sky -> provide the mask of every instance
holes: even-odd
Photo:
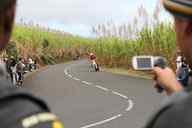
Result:
[[[93,36],[91,32],[92,26],[97,26],[95,25],[101,24],[112,21],[118,24],[125,23],[133,21],[133,19],[137,14],[137,10],[142,4],[150,13],[155,7],[158,0],[18,0],[17,11],[17,16],[16,21],[19,22],[24,21],[28,23],[32,21],[32,22],[36,24],[40,24],[41,26],[59,30],[70,33],[76,35],[84,36],[85,37],[89,37]],[[167,17],[162,17],[165,18]]]

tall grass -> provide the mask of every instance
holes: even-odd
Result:
[[[133,56],[138,55],[158,55],[166,57],[170,65],[174,67],[174,59],[176,50],[175,39],[175,34],[171,24],[162,23],[162,24],[157,25],[153,28],[144,28],[138,33],[138,37],[135,39],[126,40],[121,38],[113,37],[109,37],[94,39],[88,39],[69,35],[65,35],[58,33],[52,32],[48,32],[44,31],[39,28],[19,26],[16,26],[13,33],[12,40],[8,46],[7,51],[10,56],[22,57],[26,58],[28,57],[32,57],[37,60],[41,64],[53,64],[73,59],[77,56],[81,56],[84,57],[87,53],[91,52],[95,52],[98,57],[97,57],[100,64],[111,67],[116,67],[131,68],[131,60]]]
[[[164,56],[168,61],[169,66],[174,68],[175,64],[176,46],[176,40],[175,33],[173,28],[173,24],[171,23],[160,22],[159,18],[161,7],[158,2],[151,18],[148,13],[142,5],[138,10],[138,17],[135,17],[133,24],[125,24],[119,25],[114,27],[114,23],[109,24],[104,24],[93,27],[93,33],[95,33],[98,38],[96,41],[96,45],[94,49],[99,57],[99,61],[103,64],[112,67],[116,67],[131,68],[131,61],[133,56],[138,55],[145,55]]]
[[[8,46],[7,51],[9,56],[22,57],[24,58],[31,57],[35,59],[41,64],[53,64],[57,63],[62,62],[65,60],[70,60],[77,56],[83,56],[86,52],[89,45],[92,40],[66,34],[63,34],[59,32],[49,32],[37,27],[35,27],[29,26],[31,27],[20,25],[16,25],[13,32],[12,36],[12,40]],[[11,51],[10,47],[12,47]],[[10,53],[13,52],[14,50],[14,53]],[[12,49],[17,49],[15,50]]]
[[[133,56],[138,55],[147,55],[162,56],[166,57],[169,63],[169,65],[174,66],[174,58],[176,50],[175,39],[175,35],[172,29],[167,25],[161,25],[152,30],[149,29],[145,29],[139,33],[139,38],[135,40],[124,40],[117,38],[105,38],[97,40],[96,42],[95,48],[93,48],[98,56],[100,63],[107,65],[111,67],[119,67],[130,68],[131,66],[131,61]]]
[[[63,33],[54,31],[47,31],[41,28],[23,25],[16,25],[13,33],[12,40],[7,49],[5,53],[11,56],[19,57],[20,56],[25,58],[30,57],[34,58],[42,65],[59,63],[64,61],[73,59],[78,56],[84,57],[87,53],[91,52],[95,52],[97,56],[99,63],[106,66],[112,67],[131,68],[131,61],[133,56],[138,55],[151,55],[162,56],[166,57],[168,61],[170,66],[174,67],[174,61],[176,50],[175,39],[175,35],[174,30],[171,23],[162,23],[158,21],[159,8],[157,8],[154,15],[154,19],[150,22],[146,18],[144,26],[139,29],[139,19],[135,18],[134,24],[125,24],[118,26],[120,27],[115,28],[113,24],[103,25],[99,25],[99,27],[94,27],[93,32],[99,36],[95,39],[84,38]],[[140,16],[146,17],[147,16],[146,12],[144,8],[140,8]],[[148,24],[152,24],[151,26]]]

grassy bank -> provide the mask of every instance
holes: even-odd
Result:
[[[99,60],[102,64],[107,65],[110,67],[114,67],[129,68],[131,67],[131,61],[133,56],[138,55],[148,55],[161,56],[166,57],[168,61],[170,66],[174,67],[175,63],[174,59],[175,59],[176,50],[176,46],[175,42],[176,42],[175,38],[175,34],[170,24],[160,24],[153,28],[143,28],[143,30],[138,34],[138,38],[137,38],[133,40],[125,40],[117,38],[104,38],[97,40],[96,41],[95,45],[92,49],[96,52],[99,57]]]
[[[35,59],[42,65],[52,64],[59,63],[64,61],[73,59],[78,56],[84,56],[90,52],[94,52],[97,54],[99,63],[106,66],[111,67],[118,67],[127,69],[131,69],[131,60],[134,55],[158,55],[166,57],[168,60],[170,65],[174,67],[174,61],[176,49],[175,40],[175,34],[170,24],[158,24],[153,28],[149,28],[145,27],[139,34],[138,32],[138,37],[135,39],[124,40],[119,38],[112,37],[95,39],[89,39],[62,33],[58,32],[52,32],[36,27],[23,26],[19,25],[15,26],[12,37],[12,39],[8,46],[6,51],[3,52],[4,55],[19,57],[31,57]]]
[[[54,31],[49,31],[42,29],[42,28],[17,25],[14,29],[12,36],[12,39],[9,44],[5,53],[3,54],[8,54],[8,56],[13,56],[17,58],[20,57],[31,57],[35,59],[42,65],[53,64],[62,62],[66,60],[70,60],[77,56],[83,56],[87,49],[91,40],[63,33]]]

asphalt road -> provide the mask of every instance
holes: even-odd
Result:
[[[163,99],[162,95],[156,93],[156,92],[152,86],[153,82],[149,80],[142,79],[119,75],[103,72],[89,72],[89,65],[86,60],[82,60],[58,65],[50,66],[45,70],[39,72],[34,75],[30,76],[26,79],[24,83],[26,88],[31,91],[38,96],[47,101],[51,108],[53,112],[55,112],[65,124],[65,128],[142,128],[150,116],[158,107]]]

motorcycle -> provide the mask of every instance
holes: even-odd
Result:
[[[92,59],[92,63],[91,66],[94,70],[95,72],[99,72],[100,71],[100,67],[99,66],[94,59],[93,61]]]

